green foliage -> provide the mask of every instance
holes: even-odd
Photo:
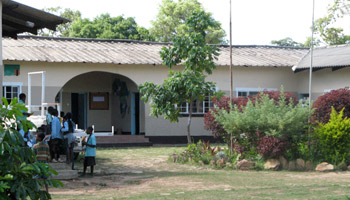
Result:
[[[185,35],[175,37],[172,46],[162,48],[160,54],[164,64],[170,69],[174,66],[182,64],[185,68],[183,71],[178,72],[170,71],[168,79],[164,80],[163,84],[159,85],[149,82],[139,85],[140,92],[143,96],[142,99],[147,102],[151,98],[150,107],[151,105],[151,115],[157,117],[161,115],[173,122],[178,122],[179,113],[179,109],[174,106],[186,102],[188,102],[190,106],[189,117],[187,128],[187,135],[188,143],[191,143],[190,130],[193,100],[197,100],[202,101],[206,95],[215,93],[215,84],[211,82],[206,82],[204,72],[211,74],[213,69],[215,69],[214,59],[216,61],[218,54],[218,48],[215,46],[210,46],[205,43],[205,29],[211,24],[203,10],[198,12],[194,12],[189,18],[186,23],[191,32]]]
[[[267,136],[272,136],[280,138],[288,137],[297,138],[305,131],[306,124],[309,114],[309,110],[308,106],[303,106],[301,102],[295,106],[292,101],[287,102],[283,94],[276,105],[273,99],[269,99],[268,95],[261,94],[261,98],[255,102],[249,101],[246,106],[241,108],[241,110],[236,106],[232,107],[230,111],[227,111],[223,109],[218,109],[218,112],[215,116],[216,120],[222,124],[225,130],[229,133],[233,133],[236,139],[243,138],[242,134],[254,135],[257,131]]]
[[[150,101],[151,110],[150,114],[155,117],[159,117],[160,115],[164,115],[164,118],[173,122],[178,122],[179,112],[180,111],[175,105],[185,102],[190,102],[191,98],[196,99],[203,100],[206,94],[215,92],[215,84],[211,82],[205,82],[205,76],[201,74],[188,70],[185,70],[180,72],[170,71],[168,79],[164,80],[163,84],[157,85],[151,82],[147,82],[143,84],[139,85],[140,93],[143,94],[142,99],[146,102]]]
[[[273,40],[272,39],[271,44],[279,46],[294,47],[305,47],[304,44],[300,43],[299,43],[295,41],[291,38],[290,37],[286,37],[286,38],[279,40]]]
[[[341,163],[339,162],[345,161],[350,162],[350,155],[349,151],[350,147],[350,121],[347,117],[343,118],[344,112],[343,108],[338,114],[333,107],[331,112],[330,119],[328,123],[324,124],[319,123],[319,127],[315,128],[315,133],[316,133],[324,161],[330,162],[334,164]]]
[[[337,25],[337,21],[345,16],[349,16],[350,5],[350,1],[348,0],[334,0],[333,5],[331,5],[328,9],[327,15],[323,17],[316,20],[315,23],[315,33],[328,45],[334,45],[345,44],[350,43],[350,35],[346,35],[343,28],[334,26]]]
[[[148,30],[142,27],[138,27],[135,19],[131,17],[125,18],[122,16],[112,17],[108,14],[102,14],[94,18],[92,21],[86,18],[79,18],[73,22],[69,28],[69,32],[68,37],[87,38],[112,39],[123,39],[144,40],[148,40],[152,41],[153,39],[149,34]]]
[[[35,126],[30,121],[24,120],[15,120],[23,116],[22,112],[27,110],[23,104],[16,103],[17,99],[12,100],[10,105],[4,97],[3,100],[4,106],[0,108],[0,192],[0,199],[47,199],[51,198],[49,193],[39,190],[46,184],[56,187],[62,184],[58,181],[46,179],[38,179],[33,177],[38,176],[44,176],[48,177],[53,173],[58,174],[46,164],[35,162],[36,158],[34,152],[28,147],[24,147],[24,141],[17,129],[17,127],[21,127],[26,131],[33,128]]]
[[[210,22],[210,25],[202,30],[206,32],[206,42],[212,44],[219,44],[226,43],[225,39],[224,39],[226,35],[219,22],[212,18],[212,14],[205,11],[201,4],[196,0],[180,0],[176,1],[172,0],[163,0],[160,6],[158,16],[157,14],[156,20],[151,22],[153,26],[150,30],[151,34],[155,37],[157,41],[165,42],[169,42],[173,40],[175,36],[184,35],[189,32],[190,28],[187,23],[189,19],[193,12],[198,11],[202,11],[205,16],[204,22]]]
[[[69,35],[69,28],[74,21],[81,19],[81,12],[76,10],[72,10],[68,8],[63,9],[62,7],[53,7],[51,8],[43,9],[44,11],[52,13],[58,15],[62,17],[70,20],[72,22],[64,23],[66,24],[61,24],[57,26],[56,31],[46,29],[42,29],[38,31],[38,35],[42,36],[51,37],[68,37]]]

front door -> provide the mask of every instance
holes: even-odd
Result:
[[[82,129],[86,129],[87,127],[87,93],[72,93],[71,96],[71,103],[72,119],[74,122],[74,123],[78,125],[78,128]]]

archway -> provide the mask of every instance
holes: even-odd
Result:
[[[62,102],[62,110],[65,112],[72,112],[74,121],[80,128],[84,129],[88,126],[94,125],[97,132],[102,131],[111,131],[111,127],[114,126],[115,133],[120,134],[144,134],[145,130],[145,108],[144,104],[140,99],[138,88],[136,83],[129,78],[119,74],[97,71],[93,71],[75,76],[66,83],[58,94],[56,100]]]

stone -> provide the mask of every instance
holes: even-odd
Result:
[[[326,162],[321,162],[323,163],[318,164],[315,170],[321,172],[332,171],[334,170],[334,166],[333,165]]]
[[[288,165],[288,170],[292,171],[296,170],[296,165],[295,161],[290,161]]]
[[[216,162],[217,167],[222,168],[225,166],[225,162],[224,159],[218,159]]]
[[[199,163],[198,164],[203,166],[204,165],[205,165],[203,161],[201,160],[197,162]]]
[[[268,159],[264,165],[264,169],[268,169],[277,170],[279,169],[281,164],[280,164],[279,160],[275,159]]]
[[[226,167],[232,168],[232,163],[228,162],[226,163]]]
[[[305,165],[305,169],[308,171],[314,170],[313,169],[313,165],[311,161],[306,161]]]
[[[304,160],[299,158],[299,159],[296,160],[296,166],[297,170],[305,170],[305,161]]]
[[[281,164],[281,168],[285,170],[288,170],[288,161],[282,156],[279,157],[279,161]]]
[[[248,170],[254,167],[255,163],[253,161],[249,161],[245,159],[238,161],[235,166],[237,169],[242,170]]]
[[[350,170],[350,165],[346,168],[349,170]]]

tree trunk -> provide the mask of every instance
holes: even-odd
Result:
[[[187,136],[188,144],[191,144],[192,143],[191,139],[190,128],[192,116],[193,99],[192,97],[191,97],[189,109],[188,123],[187,128]]]

